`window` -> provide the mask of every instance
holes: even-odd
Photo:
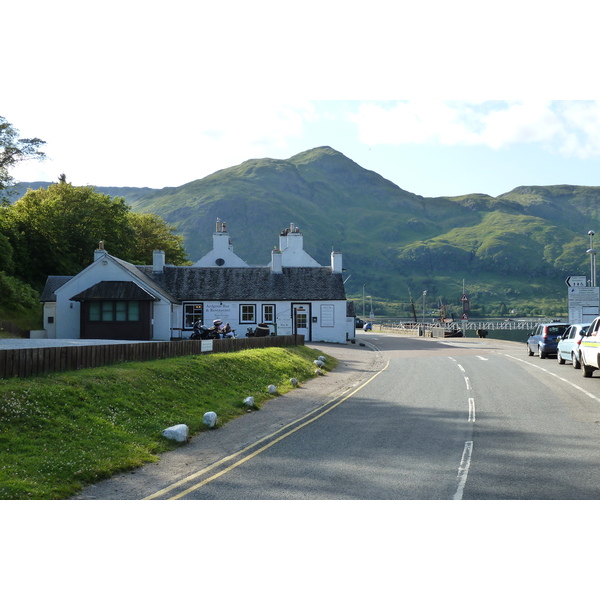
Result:
[[[270,304],[262,305],[262,322],[267,323],[275,323],[275,305]]]
[[[199,304],[188,304],[184,306],[184,328],[192,328],[194,323],[198,320],[203,321],[203,304],[201,303]]]
[[[250,304],[252,305],[240,305],[240,323],[256,323],[256,305]]]
[[[112,322],[117,321],[121,322],[128,321],[139,321],[140,317],[139,305],[139,301],[93,301],[89,303],[89,321],[95,321]]]
[[[89,320],[92,321],[100,321],[100,302],[91,302],[89,308]]]
[[[109,301],[105,301],[101,303],[101,321],[111,321],[115,320],[113,316],[113,302]]]
[[[296,324],[298,329],[305,329],[308,327],[307,314],[306,312],[297,312],[296,315]]]
[[[123,301],[115,302],[115,321],[127,321],[127,303]]]
[[[139,302],[135,301],[128,302],[128,321],[139,321],[140,319]]]

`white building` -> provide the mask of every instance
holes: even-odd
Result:
[[[293,224],[279,235],[279,249],[273,249],[270,265],[263,267],[251,267],[234,253],[225,223],[217,221],[212,250],[191,266],[173,266],[165,264],[165,252],[155,251],[152,266],[136,266],[110,255],[101,244],[95,252],[95,261],[74,277],[49,277],[42,298],[44,305],[44,327],[48,337],[94,339],[164,340],[189,337],[194,323],[199,318],[209,327],[216,318],[230,324],[240,338],[261,322],[268,323],[273,334],[285,335],[295,333],[305,335],[305,340],[344,343],[355,336],[354,316],[349,314],[343,281],[341,252],[332,252],[330,266],[321,266],[304,251],[302,233]]]

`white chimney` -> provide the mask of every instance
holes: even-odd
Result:
[[[282,251],[275,249],[272,252],[272,258],[271,265],[272,273],[282,273]]]
[[[94,261],[96,261],[102,258],[106,255],[106,252],[104,248],[104,242],[100,240],[99,244],[99,248],[94,251]]]
[[[153,273],[161,273],[164,271],[165,261],[165,252],[161,250],[153,250]]]
[[[333,273],[342,273],[342,252],[336,251],[332,251],[331,256],[331,268]]]

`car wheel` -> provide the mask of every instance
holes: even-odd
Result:
[[[538,347],[539,358],[541,359],[545,359],[547,357],[547,353],[542,351],[541,348],[542,347]]]
[[[562,358],[561,353],[557,351],[557,360],[560,365],[561,365],[565,364],[565,360],[566,359]]]
[[[572,363],[572,365],[574,369],[580,369],[581,367],[581,363],[576,354],[574,353],[573,352],[571,357]]]
[[[594,369],[585,364],[585,363],[582,357],[581,363],[582,375],[586,378],[592,377],[593,370]]]
[[[528,356],[533,356],[534,354],[534,353],[531,349],[527,343],[527,352]]]

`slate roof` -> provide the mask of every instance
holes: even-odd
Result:
[[[71,298],[72,301],[93,300],[156,300],[157,298],[147,292],[134,282],[126,281],[101,281]]]
[[[333,273],[329,267],[284,267],[282,273],[273,273],[270,267],[209,268],[203,267],[183,267],[165,266],[163,273],[154,273],[151,266],[136,266],[135,268],[156,284],[179,301],[221,301],[294,300],[299,301],[322,300],[346,300],[345,290],[341,273]]]
[[[55,294],[56,290],[69,281],[73,276],[48,276],[43,290],[41,295],[40,302],[56,302],[56,296]]]
[[[134,265],[123,260],[110,255],[111,258],[123,268],[137,278],[138,278],[146,285],[154,289],[169,300],[172,303],[178,304],[178,299],[172,295],[166,290],[161,288],[159,284],[148,277],[146,273],[148,272],[152,273],[152,267],[142,267]]]

